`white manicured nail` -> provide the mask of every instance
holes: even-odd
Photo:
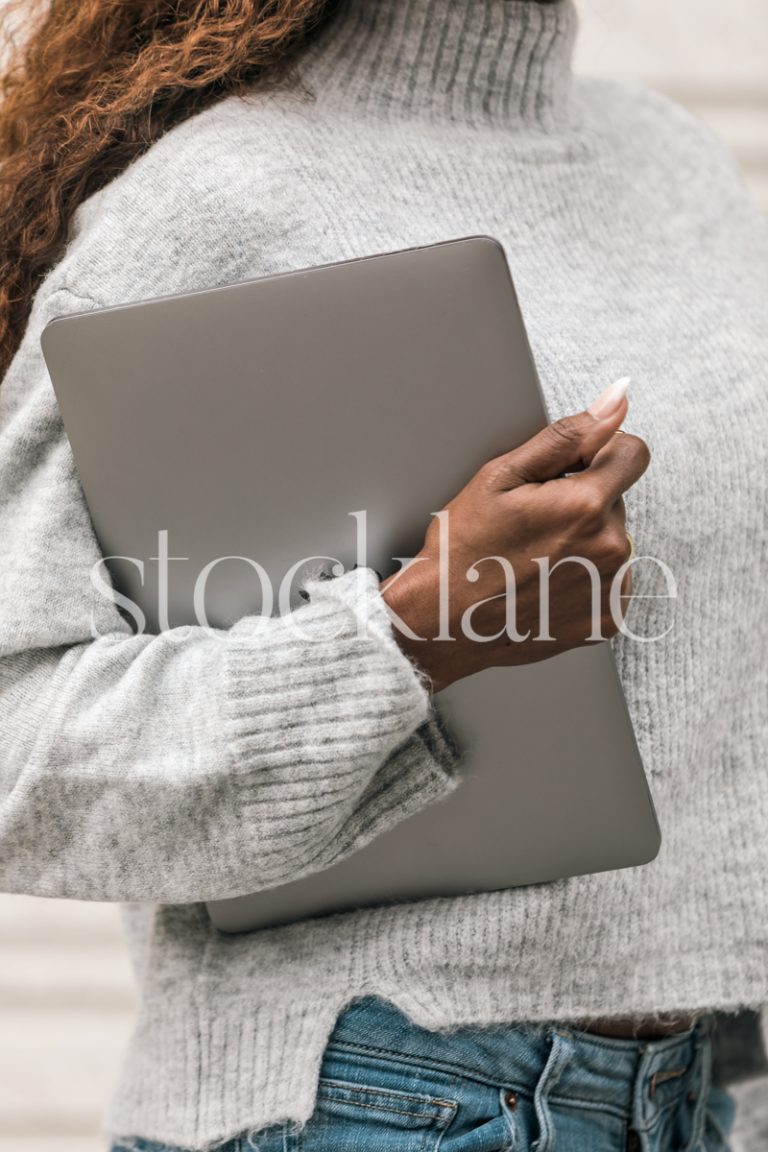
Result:
[[[592,416],[599,420],[609,419],[615,412],[626,395],[630,382],[630,377],[626,376],[621,378],[606,388],[592,403],[587,410]]]

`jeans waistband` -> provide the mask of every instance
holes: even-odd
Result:
[[[684,1091],[701,1093],[709,1073],[711,1014],[700,1017],[691,1029],[658,1040],[604,1037],[579,1031],[565,1023],[534,1023],[463,1027],[446,1031],[432,1031],[416,1025],[391,1002],[371,996],[350,1003],[339,1016],[328,1044],[329,1051],[350,1050],[380,1059],[389,1058],[431,1069],[437,1074],[459,1074],[497,1087],[515,1090],[532,1097],[546,1069],[553,1096],[611,1109],[624,1116],[654,1112]]]

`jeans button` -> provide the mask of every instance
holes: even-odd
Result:
[[[504,1097],[504,1101],[507,1107],[513,1112],[517,1107],[518,1101],[518,1095],[512,1090],[505,1092]]]

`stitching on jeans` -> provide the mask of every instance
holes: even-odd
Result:
[[[318,1094],[318,1099],[332,1100],[334,1103],[351,1105],[351,1107],[360,1108],[421,1119],[432,1120],[440,1119],[435,1113],[425,1112],[414,1112],[396,1108],[386,1104],[380,1105],[359,1100],[351,1100],[343,1099],[337,1096],[322,1095]]]
[[[628,1107],[623,1109],[620,1105],[615,1105],[609,1102],[600,1102],[579,1097],[558,1095],[554,1093],[547,1097],[552,1106],[568,1107],[572,1106],[578,1109],[609,1114],[621,1120],[627,1120],[632,1110]]]
[[[363,1054],[373,1054],[393,1064],[399,1064],[406,1063],[413,1066],[438,1071],[443,1069],[457,1073],[464,1078],[483,1085],[494,1087],[518,1087],[510,1083],[485,1079],[479,1074],[461,1064],[429,1057],[426,1061],[415,1056],[405,1053],[392,1052],[391,1050],[370,1045],[335,1042],[327,1047],[326,1052],[333,1055],[334,1051],[345,1052],[359,1052]],[[526,1095],[531,1095],[523,1089],[520,1090]]]
[[[426,1067],[439,1071],[438,1064],[443,1068],[456,1072],[464,1079],[483,1086],[504,1090],[513,1090],[527,1102],[532,1103],[533,1094],[529,1086],[512,1079],[501,1081],[494,1081],[482,1078],[477,1074],[461,1065],[429,1059],[427,1064],[408,1054],[392,1053],[391,1050],[363,1044],[356,1045],[336,1042],[325,1050],[332,1054],[334,1050],[353,1052],[359,1051],[365,1054],[374,1054],[393,1064],[407,1063],[415,1067]],[[631,1108],[620,1109],[620,1107],[575,1096],[561,1096],[553,1095],[549,1098],[564,1105],[572,1103],[580,1107],[597,1111],[605,1111],[624,1120],[630,1113]]]
[[[483,1078],[478,1074],[462,1065],[430,1057],[425,1061],[409,1054],[396,1052],[379,1046],[339,1041],[335,1041],[325,1049],[331,1056],[335,1053],[355,1053],[375,1055],[392,1064],[407,1064],[416,1067],[457,1072],[464,1079],[489,1087],[513,1090],[530,1103],[533,1097],[528,1086],[512,1080],[501,1082]],[[631,1114],[631,1106],[625,1107],[586,1099],[577,1095],[564,1096],[553,1093],[550,1097],[551,1102],[566,1106],[571,1105],[589,1110],[606,1112],[620,1119],[625,1119]],[[673,1100],[657,1107],[656,1114],[660,1116],[679,1103],[677,1095]],[[589,1037],[599,1042],[601,1037]]]
[[[318,1095],[325,1090],[327,1095],[337,1089],[343,1091],[374,1094],[381,1096],[388,1096],[404,1102],[411,1101],[426,1105],[431,1105],[443,1108],[455,1108],[459,1102],[438,1097],[432,1097],[427,1094],[412,1093],[370,1085],[363,1085],[348,1081],[325,1077],[320,1079],[318,1087]]]
[[[552,1034],[549,1054],[536,1086],[534,1094],[534,1107],[539,1128],[539,1134],[532,1147],[539,1152],[550,1152],[554,1147],[556,1132],[552,1114],[552,1096],[557,1085],[573,1056],[575,1050],[572,1037],[566,1033],[557,1031]]]
[[[640,1042],[649,1048],[658,1045],[657,1052],[671,1053],[679,1044],[682,1048],[693,1039],[696,1033],[697,1024],[686,1032],[656,1040],[602,1037],[592,1033],[584,1033],[565,1024],[563,1030],[572,1034],[578,1042],[613,1051],[616,1047]],[[331,1042],[328,1046],[329,1050],[357,1050],[380,1053],[393,1059],[400,1058],[417,1062],[418,1058],[406,1053],[393,1052],[389,1049],[357,1042],[339,1040]],[[463,1071],[463,1066],[452,1062],[430,1057],[429,1063]],[[488,1084],[477,1075],[473,1078]]]
[[[499,1092],[499,1107],[506,1131],[507,1139],[504,1144],[505,1152],[513,1152],[518,1148],[520,1136],[520,1121],[517,1107],[511,1107],[507,1100],[508,1090],[501,1088]]]
[[[533,1094],[529,1086],[512,1079],[501,1081],[485,1079],[464,1066],[431,1059],[426,1063],[409,1054],[394,1053],[390,1050],[362,1044],[357,1045],[335,1042],[325,1050],[332,1054],[334,1050],[352,1052],[359,1051],[364,1054],[374,1054],[393,1064],[407,1063],[415,1067],[433,1069],[438,1071],[442,1068],[456,1072],[464,1079],[483,1086],[504,1090],[513,1090],[529,1103],[533,1101]],[[575,1096],[557,1096],[553,1094],[550,1099],[566,1105],[572,1103],[578,1106],[598,1111],[607,1111],[623,1120],[629,1115],[630,1109],[594,1101]]]

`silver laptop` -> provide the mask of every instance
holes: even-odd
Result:
[[[145,582],[132,562],[115,560],[109,565],[116,587],[144,611],[150,632],[167,625],[158,612],[159,533],[167,533],[168,564],[168,627],[197,622],[193,592],[199,573],[212,562],[205,598],[207,622],[220,628],[266,607],[253,567],[228,556],[256,559],[275,588],[302,557],[333,557],[348,568],[358,561],[363,509],[367,563],[385,576],[419,550],[428,521],[488,458],[511,448],[545,425],[547,417],[505,255],[499,243],[486,235],[471,237],[54,319],[42,333],[42,346],[103,554],[144,560]],[[283,886],[209,903],[209,915],[222,931],[250,930],[370,905],[496,890],[647,863],[660,849],[660,832],[610,646],[604,642],[525,667],[492,669],[456,683],[435,698],[446,727],[464,753],[461,784],[451,796],[411,816],[339,864]],[[318,563],[296,569],[289,604],[299,606],[302,575]]]

